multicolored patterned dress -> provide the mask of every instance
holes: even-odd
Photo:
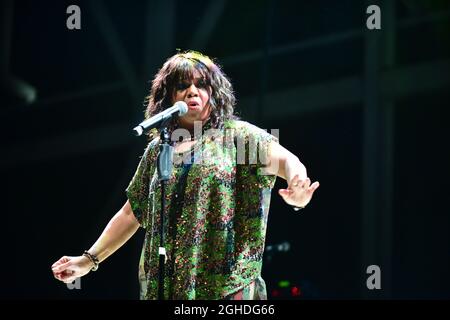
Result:
[[[274,136],[247,122],[235,120],[225,121],[223,129],[219,130],[210,129],[207,125],[203,126],[203,134],[191,150],[183,154],[175,154],[172,178],[168,181],[166,189],[166,211],[164,230],[166,236],[165,299],[185,300],[190,299],[267,299],[265,284],[261,276],[261,272],[271,192],[277,176],[263,174],[263,170],[266,163],[269,142],[278,140]],[[158,280],[160,212],[160,186],[155,163],[159,148],[158,139],[153,139],[146,148],[135,174],[126,191],[134,214],[142,227],[147,229],[139,266],[140,299],[158,299]]]

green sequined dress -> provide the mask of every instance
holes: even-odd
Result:
[[[271,193],[276,177],[264,174],[263,170],[266,160],[269,142],[277,140],[274,136],[247,122],[236,120],[225,121],[223,130],[206,130],[190,152],[182,154],[175,154],[172,178],[168,181],[166,189],[166,213],[164,231],[166,235],[165,298],[183,300],[192,299],[267,299],[265,284],[261,276],[262,263]],[[157,299],[158,280],[160,212],[160,188],[155,163],[158,153],[158,139],[154,139],[148,145],[126,192],[134,214],[145,231],[145,239],[139,265],[140,299]]]

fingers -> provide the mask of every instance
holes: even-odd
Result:
[[[63,264],[62,260],[64,257],[60,259],[54,263],[51,267],[53,268],[61,264],[62,262]]]
[[[312,184],[310,178],[308,178],[308,177],[303,180],[300,179],[299,175],[295,175],[288,184],[288,189],[286,190],[292,190],[296,191],[297,190],[304,189],[308,191],[314,192],[319,186],[320,185],[318,181],[317,181]]]
[[[282,196],[284,198],[286,198],[290,196],[293,192],[292,190],[288,189],[279,189],[279,193],[281,197]]]
[[[62,282],[67,283],[71,283],[77,279],[78,278],[75,274],[75,273],[72,274],[67,276],[61,280]]]
[[[289,189],[293,189],[294,187],[298,187],[299,185],[299,183],[300,179],[298,174],[296,175],[291,179],[292,180],[288,182],[288,187]]]
[[[52,265],[52,271],[55,273],[60,273],[64,271],[69,267],[71,266],[71,261],[67,261],[67,262],[54,266],[54,268]]]
[[[71,283],[76,280],[79,276],[78,271],[77,273],[78,268],[75,262],[75,265],[73,259],[73,257],[62,256],[64,257],[61,258],[51,266],[52,271],[54,278],[65,283]]]
[[[70,260],[69,259],[67,256],[64,256],[62,257],[51,266],[53,268],[62,264],[63,263],[65,263]]]
[[[320,185],[321,184],[317,181],[313,183],[308,189],[309,192],[313,193]]]
[[[70,283],[74,281],[78,276],[76,273],[76,272],[77,271],[68,269],[61,272],[54,272],[53,274],[56,279],[66,283]]]
[[[299,175],[295,175],[291,180],[289,184],[287,189],[279,189],[279,193],[282,198],[289,204],[294,205],[292,204],[297,204],[297,205],[301,203],[306,205],[310,200],[314,192],[320,185],[318,181],[317,181],[312,184],[310,179],[306,177],[303,181],[299,177]]]
[[[58,279],[59,280],[62,282],[68,284],[66,283],[71,283],[76,279],[78,278],[75,276],[69,275],[71,276],[65,276]]]
[[[306,178],[303,183],[302,188],[304,189],[308,189],[310,187],[311,181],[309,178]]]
[[[69,276],[64,272],[60,272],[62,273],[53,273],[54,276],[57,280],[64,281],[64,279],[65,279]]]
[[[303,189],[308,189],[310,185],[311,182],[309,178],[305,178],[305,180],[301,180],[299,174],[295,175],[289,183],[288,186],[289,189],[294,189],[294,190],[298,188]]]

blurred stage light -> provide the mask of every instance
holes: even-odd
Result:
[[[7,106],[18,106],[29,105],[36,101],[37,95],[37,89],[23,80],[13,76],[9,76],[1,82],[1,96],[3,97],[4,101]]]

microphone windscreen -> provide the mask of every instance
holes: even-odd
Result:
[[[176,106],[180,109],[179,110],[178,116],[182,116],[187,113],[188,109],[188,108],[187,104],[183,101],[179,101],[175,103],[174,106]]]

